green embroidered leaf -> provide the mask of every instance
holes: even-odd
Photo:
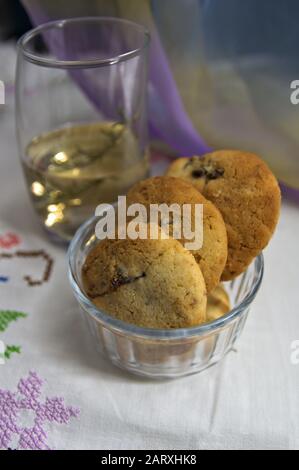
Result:
[[[6,359],[10,359],[10,358],[13,353],[17,353],[20,354],[21,352],[21,348],[20,346],[12,345],[7,345],[5,351],[4,356]]]
[[[0,310],[0,330],[1,332],[5,331],[9,324],[13,321],[17,321],[17,319],[22,318],[26,318],[27,316],[28,315],[22,312],[9,310]]]

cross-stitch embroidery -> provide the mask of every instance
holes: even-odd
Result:
[[[11,447],[12,440],[17,437],[17,449],[44,450],[51,450],[47,442],[48,438],[46,428],[47,423],[68,424],[71,418],[76,418],[79,413],[78,409],[64,404],[64,399],[60,397],[56,397],[41,399],[41,391],[44,381],[34,372],[30,372],[27,378],[19,380],[16,393],[8,390],[0,389],[0,449],[7,449]],[[34,413],[33,425],[26,427],[21,421],[20,414],[24,409]]]
[[[53,260],[50,255],[43,250],[33,251],[27,251],[23,250],[21,251],[17,251],[13,253],[6,252],[0,253],[0,259],[27,258],[36,258],[41,257],[45,262],[45,267],[42,275],[40,279],[32,279],[31,276],[27,275],[24,276],[24,280],[26,281],[29,286],[34,286],[41,285],[49,280],[52,272],[53,264]]]

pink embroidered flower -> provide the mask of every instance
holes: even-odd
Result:
[[[17,392],[11,392],[7,390],[0,389],[0,449],[8,449],[13,439],[17,437],[18,440],[17,449],[46,450],[50,449],[47,443],[47,434],[44,427],[47,422],[54,422],[58,424],[68,424],[71,418],[79,415],[79,409],[64,405],[64,399],[59,397],[47,398],[43,403],[40,399],[43,382],[35,372],[30,372],[27,378],[19,380]],[[24,427],[20,421],[20,411],[27,410],[34,412],[34,422],[32,427]]]
[[[0,247],[2,248],[9,249],[15,246],[20,245],[21,241],[20,237],[16,234],[11,232],[8,232],[0,236]]]

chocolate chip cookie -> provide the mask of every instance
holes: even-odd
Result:
[[[98,243],[95,248],[90,251],[83,266],[82,275],[86,293],[96,306],[111,315],[119,319],[142,327],[157,328],[183,328],[201,324],[206,321],[206,288],[203,276],[199,267],[191,253],[187,250],[176,240],[171,239],[138,239],[134,240],[128,239],[114,240],[106,239]]]
[[[233,150],[222,150],[207,154],[202,157],[182,158],[178,159],[171,164],[167,172],[168,176],[180,177],[193,184],[208,200],[212,201],[220,211],[226,224],[228,239],[228,256],[226,266],[222,276],[223,281],[232,279],[244,271],[255,257],[263,250],[268,243],[275,229],[278,220],[280,208],[280,190],[276,179],[268,167],[259,157],[252,153]]]
[[[198,204],[203,206],[203,227],[199,227],[203,233],[203,242],[200,248],[194,249],[191,252],[201,269],[207,288],[207,292],[212,291],[219,283],[227,258],[227,237],[225,225],[222,216],[216,207],[204,197],[189,183],[180,178],[166,177],[153,177],[137,183],[130,189],[127,195],[127,205],[135,203],[143,204],[147,209],[149,214],[150,204],[177,204],[181,209],[184,204],[190,205],[190,211],[192,231],[195,229],[195,207]],[[180,239],[176,237],[185,246],[187,239],[182,232]],[[168,232],[173,235],[172,226]]]

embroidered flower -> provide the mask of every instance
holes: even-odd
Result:
[[[47,434],[45,428],[47,423],[68,424],[71,418],[77,417],[79,413],[78,409],[64,404],[64,399],[60,397],[46,398],[43,403],[41,399],[41,391],[44,381],[34,372],[30,372],[27,378],[19,380],[17,392],[11,392],[7,390],[0,389],[0,449],[8,449],[13,439],[18,438],[17,449],[46,450],[50,449],[47,443]],[[20,414],[23,410],[28,410],[34,413],[34,421],[31,427],[22,426]]]

